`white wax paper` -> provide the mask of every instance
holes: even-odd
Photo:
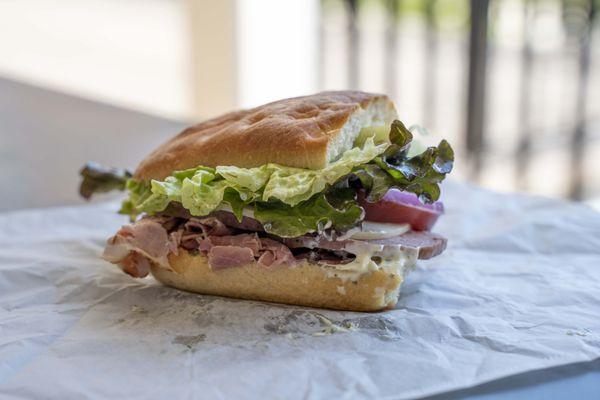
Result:
[[[403,285],[401,298],[395,310],[378,314],[338,312],[190,294],[163,287],[151,279],[135,280],[120,272],[118,268],[99,259],[105,239],[126,221],[115,213],[116,203],[0,214],[0,398],[75,399],[85,398],[172,399],[261,399],[366,398],[395,399],[416,397],[463,388],[522,372],[570,363],[590,361],[600,357],[600,214],[581,205],[540,198],[496,194],[452,183],[445,186],[447,213],[435,229],[450,239],[448,250],[442,256],[420,264]]]

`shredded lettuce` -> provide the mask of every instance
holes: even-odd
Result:
[[[190,177],[182,175],[178,180],[174,175],[162,181],[153,181],[149,184],[134,180],[130,180],[127,185],[130,192],[129,198],[123,203],[122,212],[134,216],[143,212],[151,214],[164,211],[171,201],[178,202],[194,216],[204,216],[217,209],[224,203],[228,203],[238,220],[242,220],[244,208],[249,206],[253,209],[255,218],[262,223],[266,232],[282,237],[296,237],[311,232],[322,232],[328,228],[340,233],[358,225],[363,217],[363,210],[356,201],[356,190],[351,188],[335,188],[315,194],[309,198],[294,205],[290,205],[278,200],[263,201],[257,192],[251,192],[248,187],[237,186],[224,179],[218,180],[216,172],[203,167]],[[138,201],[138,206],[133,205]]]
[[[371,160],[386,150],[387,144],[375,145],[372,138],[368,138],[362,148],[356,147],[347,151],[336,161],[322,169],[316,170],[288,167],[276,164],[267,164],[263,166],[249,169],[230,166],[221,166],[216,168],[200,167],[189,170],[176,172],[162,181],[152,180],[150,184],[151,196],[140,196],[148,190],[138,184],[129,186],[131,204],[141,212],[152,213],[163,211],[171,200],[179,202],[193,215],[203,216],[218,208],[224,200],[233,207],[242,203],[248,204],[256,201],[280,203],[292,207],[310,199],[344,176],[349,174],[354,168]],[[237,196],[232,192],[237,192]]]

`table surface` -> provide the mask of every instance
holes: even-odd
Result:
[[[5,189],[0,197],[0,211],[81,203],[76,190],[78,179],[77,171],[87,161],[92,160],[108,165],[132,168],[150,150],[186,125],[180,121],[173,121],[70,96],[0,78],[0,186]],[[570,365],[508,377],[471,388],[434,396],[429,399],[537,399],[560,398],[600,398],[600,359],[594,362]]]
[[[7,80],[0,78],[0,187],[5,188],[0,199],[0,211],[28,208],[77,204],[83,202],[76,193],[79,180],[78,171],[86,161],[95,161],[105,165],[132,168],[156,146],[183,128],[186,124],[115,107]]]

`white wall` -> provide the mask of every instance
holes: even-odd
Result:
[[[318,22],[319,0],[238,0],[237,31],[239,58],[239,100],[242,107],[250,107],[281,98],[312,93],[317,90]]]

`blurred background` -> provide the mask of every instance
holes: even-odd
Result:
[[[13,188],[0,199],[0,210],[76,203],[77,169],[87,160],[132,168],[147,152],[187,124],[236,108],[255,106],[271,100],[331,89],[356,89],[387,93],[394,99],[405,124],[423,126],[427,143],[447,137],[457,152],[456,178],[501,191],[519,191],[585,201],[600,208],[600,44],[598,16],[599,0],[181,0],[0,0],[0,186]]]

